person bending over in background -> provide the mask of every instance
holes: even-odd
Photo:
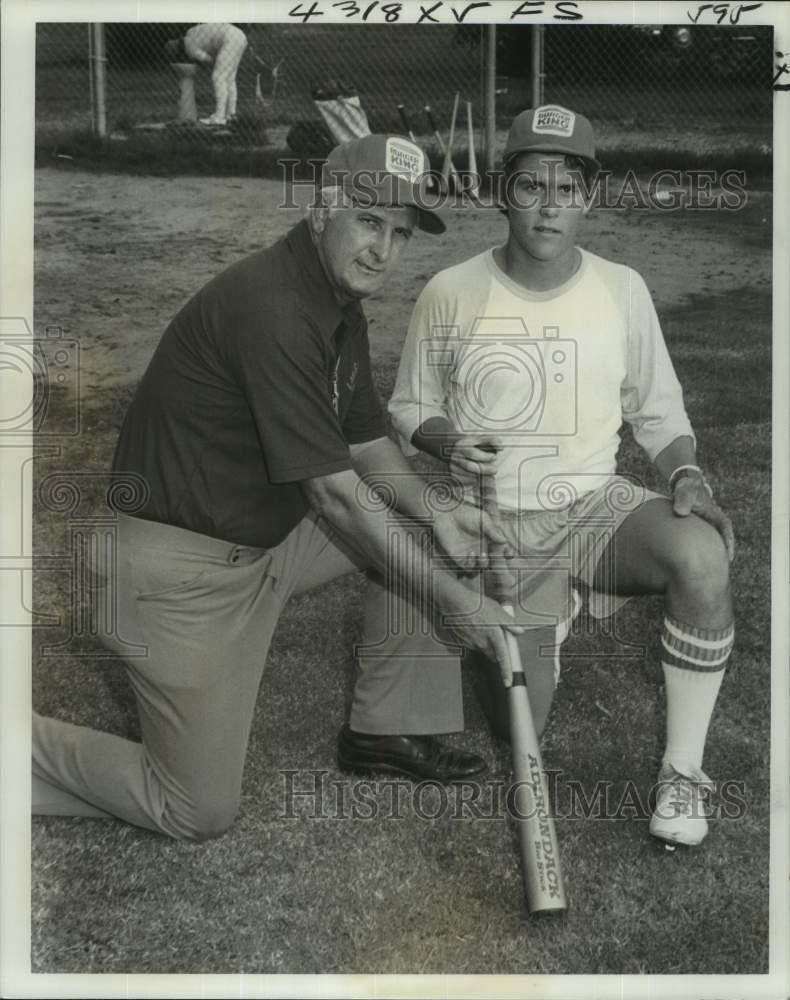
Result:
[[[237,90],[236,79],[238,68],[248,44],[246,36],[242,29],[231,23],[201,23],[188,29],[183,38],[167,41],[165,48],[171,61],[188,61],[212,67],[212,82],[215,100],[215,109],[211,117],[198,119],[204,125],[224,125],[235,118],[237,110]]]

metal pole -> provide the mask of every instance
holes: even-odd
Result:
[[[93,51],[94,85],[96,105],[96,117],[95,128],[98,135],[103,137],[107,134],[106,117],[106,61],[104,27],[103,23],[96,23],[92,24],[93,32]]]
[[[484,85],[484,152],[485,172],[493,173],[495,165],[496,125],[496,104],[495,100],[496,80],[496,24],[489,24],[484,27],[485,64]]]
[[[87,24],[88,38],[88,57],[89,79],[90,105],[90,122],[92,131],[96,131],[94,84],[93,42],[92,24]]]
[[[544,26],[536,24],[532,26],[532,47],[531,58],[532,80],[532,108],[539,107],[543,102],[543,59],[544,37]]]

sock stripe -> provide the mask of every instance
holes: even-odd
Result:
[[[724,654],[715,659],[703,659],[697,658],[678,648],[672,648],[662,637],[662,643],[667,655],[662,657],[662,662],[665,662],[690,669],[715,670],[723,667],[731,653],[731,647],[727,648]]]
[[[679,632],[685,638],[696,638],[706,641],[717,641],[729,637],[734,631],[734,623],[719,629],[711,629],[689,625],[680,621],[669,615],[665,615],[664,623],[667,628],[671,626]]]
[[[724,629],[711,630],[682,625],[667,615],[664,622],[664,628],[661,639],[664,650],[661,662],[679,669],[701,672],[715,672],[723,670],[734,644],[734,624]]]
[[[663,632],[662,637],[662,643],[670,652],[703,662],[715,662],[728,654],[733,647],[733,640],[728,641],[726,645],[715,648],[704,648],[693,642],[678,640]]]
[[[728,627],[720,638],[702,638],[701,635],[695,635],[689,631],[684,631],[684,628],[678,627],[671,619],[666,618],[664,622],[665,628],[667,632],[682,643],[687,644],[692,640],[695,646],[707,649],[719,649],[729,644],[731,645],[734,637],[734,625]]]

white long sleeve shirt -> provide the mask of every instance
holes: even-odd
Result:
[[[500,508],[524,510],[558,509],[569,505],[573,499],[605,484],[615,471],[620,428],[624,419],[632,425],[635,438],[652,460],[678,436],[694,436],[684,407],[682,394],[648,289],[638,272],[581,250],[581,267],[564,285],[546,292],[530,292],[514,282],[499,268],[491,249],[438,274],[424,287],[412,315],[389,410],[405,454],[415,454],[411,435],[430,417],[445,416],[456,429],[474,434],[483,431],[500,436],[505,446],[496,482]],[[466,485],[471,490],[477,486],[469,476]]]

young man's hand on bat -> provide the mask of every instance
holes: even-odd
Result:
[[[449,470],[455,474],[463,473],[477,475],[495,475],[501,462],[502,445],[498,438],[489,434],[470,434],[459,437],[452,446],[449,456]]]

